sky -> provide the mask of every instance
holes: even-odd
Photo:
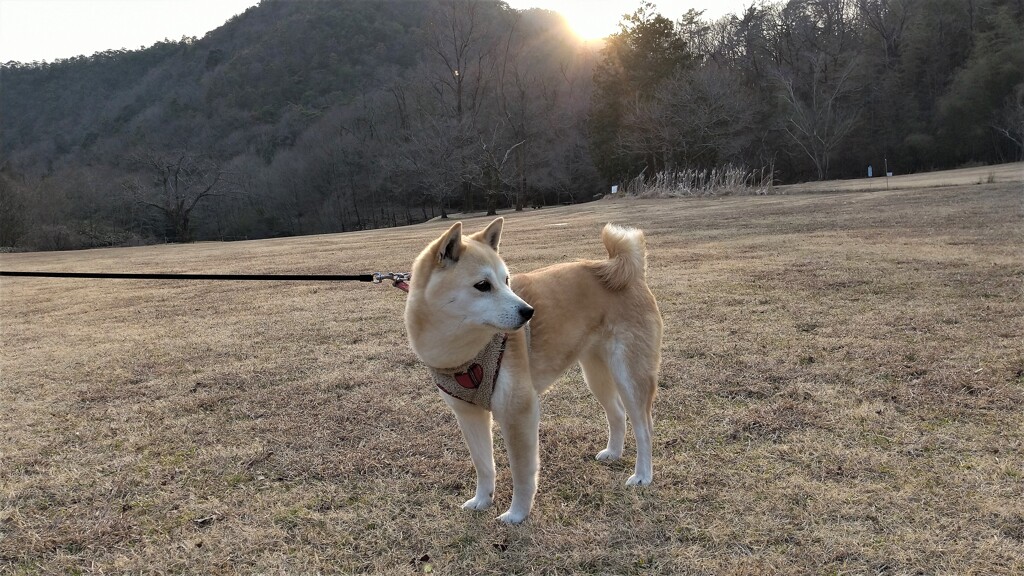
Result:
[[[258,0],[0,0],[0,62],[17,61],[24,62],[47,61],[81,55],[88,55],[110,49],[137,49],[165,39],[177,40],[184,36],[201,37],[251,6],[258,4]]]
[[[17,61],[23,62],[49,61],[113,49],[137,49],[165,39],[177,40],[184,36],[201,37],[234,16],[257,4],[259,0],[0,0],[0,62]],[[561,12],[582,38],[594,39],[616,31],[621,15],[638,7],[641,0],[507,0],[510,6],[519,9],[539,7]],[[675,19],[691,8],[705,10],[705,17],[715,17],[740,11],[753,0],[654,0],[661,15]]]

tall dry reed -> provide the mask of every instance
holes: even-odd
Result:
[[[767,195],[773,193],[773,167],[764,167],[759,170],[748,170],[742,167],[729,164],[724,166],[707,169],[686,169],[675,171],[661,171],[648,178],[642,173],[628,182],[625,189],[627,195],[643,198],[698,197],[733,195]]]

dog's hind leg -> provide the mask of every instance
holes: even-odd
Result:
[[[626,481],[626,485],[649,485],[653,479],[652,446],[653,424],[652,405],[653,397],[639,398],[627,403],[627,408],[632,425],[637,447],[637,457],[634,474]]]
[[[596,455],[597,460],[608,461],[618,460],[622,455],[624,444],[626,428],[626,413],[615,382],[608,366],[603,359],[596,355],[591,354],[581,358],[580,363],[586,383],[604,409],[606,414],[608,426],[608,440],[607,447]]]
[[[637,448],[637,456],[634,474],[627,480],[626,485],[649,485],[653,478],[652,449],[653,421],[653,404],[657,383],[656,370],[649,370],[643,363],[631,364],[630,360],[637,362],[639,358],[630,358],[623,347],[618,347],[611,356],[610,368],[633,429]]]
[[[476,495],[461,506],[469,510],[484,510],[492,505],[495,486],[495,467],[493,455],[492,421],[491,412],[475,405],[443,395],[455,414],[475,467],[477,478]]]

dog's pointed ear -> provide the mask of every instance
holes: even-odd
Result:
[[[457,262],[461,255],[464,248],[462,242],[462,222],[455,222],[449,229],[436,243],[436,260],[440,264],[446,261]]]
[[[503,218],[499,217],[493,221],[483,230],[472,235],[471,238],[482,242],[492,247],[497,252],[499,249],[500,240],[503,224]]]

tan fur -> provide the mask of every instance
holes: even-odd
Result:
[[[601,460],[618,460],[623,448],[626,415],[632,420],[638,454],[635,471],[626,484],[643,485],[651,482],[652,407],[656,391],[663,323],[656,302],[645,281],[646,251],[643,232],[607,225],[601,235],[610,257],[605,260],[557,264],[511,278],[511,288],[504,284],[508,271],[498,254],[502,221],[500,217],[476,235],[464,236],[459,222],[426,248],[414,263],[405,323],[412,348],[427,365],[441,369],[459,365],[474,357],[498,330],[510,333],[504,360],[492,400],[493,417],[499,424],[508,448],[513,480],[513,502],[501,520],[514,523],[524,520],[532,507],[538,467],[539,396],[576,361],[582,366],[587,383],[605,409],[609,426],[608,447],[596,456]],[[473,405],[442,395],[456,415],[477,469],[477,493],[463,507],[471,509],[485,509],[493,503],[494,477],[490,413]],[[531,313],[531,340],[528,348],[521,328]],[[481,282],[489,282],[489,291],[480,291]]]

